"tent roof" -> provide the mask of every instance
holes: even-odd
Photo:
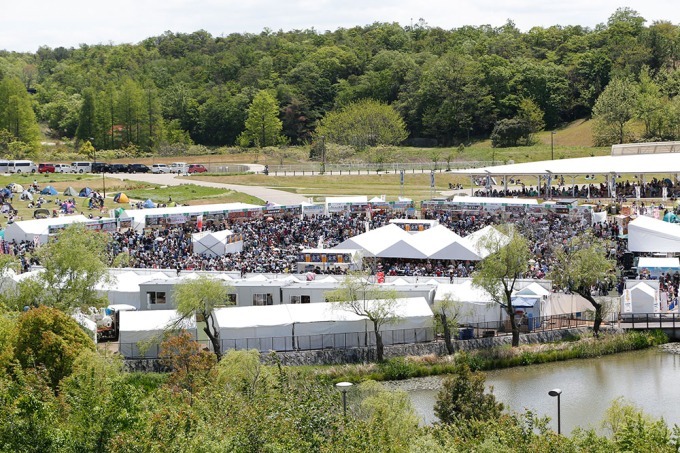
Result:
[[[83,215],[75,215],[69,216],[61,217],[20,221],[15,222],[9,225],[14,225],[14,227],[19,228],[26,234],[47,234],[50,226],[56,226],[69,225],[73,223],[85,223],[89,221],[89,219]]]
[[[638,269],[641,268],[680,268],[680,258],[652,257],[640,257],[638,261]]]
[[[539,296],[546,296],[550,295],[550,291],[545,288],[536,282],[533,282],[528,285],[515,293],[515,294],[519,295],[528,296],[534,295]]]
[[[531,162],[452,171],[451,173],[495,176],[512,175],[518,176],[525,175],[543,175],[549,172],[559,175],[608,174],[614,173],[621,174],[667,174],[670,168],[680,168],[680,153],[659,153],[657,154],[643,154],[620,156],[601,156]]]
[[[642,281],[638,283],[630,289],[631,292],[635,290],[638,290],[643,292],[651,297],[655,297],[655,293],[656,293],[655,289],[650,286],[646,283]]]
[[[342,196],[340,197],[325,197],[325,204],[334,203],[368,203],[368,196]]]
[[[458,300],[462,302],[471,303],[492,303],[493,301],[490,294],[478,287],[473,286],[471,280],[462,281],[464,282],[451,284],[446,283],[438,285],[436,291],[436,300],[443,300],[448,294],[454,300]]]
[[[644,216],[640,216],[628,224],[628,246],[630,251],[637,252],[680,252],[680,225],[670,223]]]
[[[142,311],[120,311],[120,332],[154,331],[164,330],[172,325],[180,317],[176,310],[146,310]],[[195,315],[183,321],[181,327],[185,329],[196,329],[196,324]]]
[[[417,246],[420,250],[424,251],[428,258],[437,259],[476,260],[482,259],[479,255],[473,248],[470,242],[464,239],[459,235],[446,227],[442,225],[437,225],[426,230],[417,233],[411,237],[411,242]]]
[[[383,227],[372,230],[346,240],[333,249],[361,249],[367,251],[370,256],[378,256],[379,253],[392,246],[400,240],[405,240],[410,237],[410,234],[395,224],[390,224]]]
[[[483,228],[464,237],[464,238],[471,246],[473,250],[477,251],[478,255],[483,258],[489,255],[490,251],[485,248],[484,249],[480,243],[480,240],[488,235],[499,238],[499,241],[503,242],[505,241],[509,241],[509,238],[492,226],[490,225]]]
[[[458,196],[453,196],[455,197],[449,201],[457,203],[482,204],[493,204],[516,205],[539,204],[535,198],[511,198],[489,197]]]

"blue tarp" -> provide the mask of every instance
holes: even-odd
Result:
[[[54,187],[50,186],[46,186],[46,187],[42,189],[40,193],[44,195],[57,195],[58,193],[58,192]]]

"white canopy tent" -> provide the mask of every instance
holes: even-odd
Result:
[[[651,276],[658,277],[663,273],[672,273],[680,270],[680,258],[656,257],[640,257],[637,266],[639,272],[643,269],[647,269],[650,273]]]
[[[86,223],[90,220],[82,215],[81,215],[21,221],[17,221],[7,225],[5,229],[5,240],[18,242],[25,241],[35,241],[36,236],[41,244],[47,243],[49,238],[50,232],[74,223]]]
[[[371,334],[372,328],[366,318],[345,310],[339,303],[321,303],[317,304],[290,304],[266,306],[216,308],[215,315],[223,348],[254,348],[262,351],[273,350],[318,349],[333,347],[358,347],[375,344]],[[399,342],[427,341],[432,339],[432,312],[424,297],[397,299],[394,311],[400,320],[396,323],[383,327],[383,340],[386,345]],[[379,302],[366,301],[369,306]]]
[[[421,250],[431,259],[454,260],[467,260],[476,261],[481,260],[480,254],[476,252],[470,242],[446,227],[442,225],[437,225],[433,227],[412,236],[411,242],[415,244],[417,248]]]
[[[159,353],[159,346],[163,339],[164,334],[177,323],[180,318],[176,310],[156,310],[154,311],[120,311],[119,316],[119,351],[125,358],[157,358]],[[195,317],[184,319],[178,327],[189,332],[193,339],[197,339],[197,329]]]
[[[383,251],[389,247],[393,246],[400,241],[408,240],[410,234],[396,225],[391,224],[380,228],[375,229],[348,239],[332,249],[338,249],[364,250],[366,256],[376,257]]]
[[[673,253],[680,252],[680,226],[645,216],[640,216],[628,224],[628,249],[633,252],[650,252]]]
[[[653,287],[644,281],[640,281],[630,288],[625,290],[621,298],[621,313],[658,313],[660,310],[660,304],[658,291]]]
[[[192,234],[192,245],[194,253],[201,255],[214,256],[222,256],[227,254],[240,253],[243,249],[243,240],[234,241],[229,238],[234,236],[231,231],[227,230],[212,232],[208,231]]]
[[[482,259],[489,255],[492,251],[484,246],[484,241],[487,237],[492,239],[493,242],[498,241],[499,244],[506,244],[509,242],[510,238],[491,225],[489,225],[464,237],[468,242],[472,248]]]

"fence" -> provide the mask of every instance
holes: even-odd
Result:
[[[676,313],[645,313],[643,314],[621,313],[621,327],[631,329],[653,329],[657,328],[662,329],[673,329],[680,328],[680,314]]]
[[[343,333],[254,338],[220,339],[221,351],[232,349],[240,350],[247,349],[256,349],[260,351],[272,351],[285,352],[330,349],[347,349],[370,346],[375,346],[375,333],[371,331]],[[434,332],[432,328],[416,328],[413,329],[388,330],[381,332],[384,345],[391,345],[424,343],[434,341]],[[115,343],[111,346],[118,346],[118,352],[128,359],[151,359],[160,357],[160,345],[156,343],[140,347],[138,343]],[[210,341],[198,341],[200,349],[212,349]],[[107,352],[115,352],[108,348]]]
[[[364,174],[389,173],[397,174],[402,170],[406,173],[420,173],[433,171],[438,172],[444,172],[448,170],[454,170],[483,167],[501,164],[501,162],[481,161],[471,161],[467,162],[426,162],[404,163],[360,163],[334,164],[325,163],[290,165],[268,165],[269,175],[308,175],[324,173],[331,175],[355,174],[359,175]]]
[[[580,313],[530,318],[524,318],[518,321],[520,333],[533,333],[572,328],[581,327],[592,325],[592,320],[581,315]],[[459,340],[465,340],[506,335],[511,335],[512,332],[509,320],[478,323],[471,323],[459,326]]]

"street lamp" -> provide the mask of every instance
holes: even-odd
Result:
[[[561,420],[560,397],[562,390],[558,388],[557,388],[548,392],[549,396],[553,397],[557,397],[557,423],[558,429],[557,431],[559,436],[561,433]]]
[[[347,405],[347,393],[350,387],[353,386],[353,383],[347,382],[340,382],[335,384],[336,388],[340,391],[342,392],[343,408],[343,414],[346,419]]]
[[[554,137],[556,133],[555,131],[551,131],[551,160],[554,160]]]

